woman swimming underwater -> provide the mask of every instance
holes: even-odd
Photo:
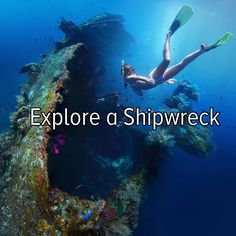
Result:
[[[202,54],[218,47],[219,46],[223,45],[230,40],[233,36],[233,34],[229,32],[227,33],[216,42],[208,46],[204,44],[201,45],[200,49],[192,53],[187,56],[179,63],[175,65],[170,68],[168,68],[171,59],[170,52],[170,39],[173,34],[183,25],[190,19],[193,14],[192,7],[184,6],[177,15],[172,24],[167,34],[163,52],[163,60],[160,65],[151,72],[148,77],[141,76],[137,75],[135,71],[131,65],[122,63],[122,76],[124,80],[126,87],[129,83],[133,89],[138,95],[142,95],[142,90],[145,90],[153,88],[161,84],[166,83],[172,84],[177,81],[173,78],[189,64]]]

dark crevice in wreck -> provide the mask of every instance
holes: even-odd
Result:
[[[126,178],[134,173],[133,167],[135,164],[131,154],[132,150],[132,140],[127,130],[122,127],[113,127],[106,125],[105,119],[108,112],[117,112],[120,118],[123,119],[123,106],[119,104],[118,97],[118,93],[114,91],[98,98],[99,93],[98,89],[101,77],[100,68],[106,68],[105,61],[107,56],[120,52],[120,45],[126,50],[134,40],[123,28],[123,18],[120,16],[105,14],[90,22],[77,27],[73,22],[64,20],[61,23],[60,28],[66,35],[65,39],[56,44],[56,50],[60,50],[65,47],[81,42],[87,43],[82,48],[82,58],[80,53],[67,63],[67,67],[70,73],[70,79],[65,85],[67,91],[62,91],[64,94],[64,102],[58,106],[57,111],[64,111],[65,107],[71,112],[98,112],[101,117],[100,125],[96,127],[90,125],[74,127],[63,126],[51,133],[50,147],[48,149],[49,153],[48,164],[49,178],[51,187],[56,187],[70,194],[77,195],[82,198],[91,198],[91,196],[103,198],[107,198],[113,189],[114,189]],[[60,154],[54,154],[52,149],[58,138],[63,137],[65,144],[61,147]],[[96,68],[100,70],[93,73]]]
[[[93,55],[84,47],[83,53],[81,58],[81,53],[68,62],[67,67],[70,73],[70,80],[65,84],[66,90],[61,92],[64,93],[64,100],[62,104],[58,105],[57,112],[63,112],[66,107],[70,113],[77,112],[98,112],[102,118],[99,126],[85,125],[87,126],[61,126],[51,133],[51,139],[49,149],[48,168],[50,184],[53,188],[58,188],[68,193],[87,199],[94,197],[104,198],[108,197],[112,190],[118,186],[122,180],[126,178],[132,174],[133,160],[129,158],[132,147],[132,141],[129,136],[128,131],[121,127],[112,127],[107,125],[105,117],[110,112],[117,112],[122,119],[123,106],[118,103],[118,94],[114,92],[106,95],[101,98],[97,98],[96,87],[96,77],[91,72],[96,65],[92,59]],[[60,140],[57,139],[63,139],[59,154],[53,153],[53,148]]]
[[[91,54],[85,50],[82,61],[80,55],[75,57],[67,65],[71,78],[66,85],[68,92],[64,91],[65,94],[63,103],[58,106],[57,111],[63,112],[66,107],[70,113],[77,112],[98,112],[102,118],[99,126],[94,126],[90,125],[74,127],[75,126],[61,126],[51,133],[51,144],[49,148],[48,168],[51,187],[60,189],[68,193],[87,199],[92,197],[107,198],[113,189],[117,188],[121,181],[136,173],[138,169],[142,169],[145,164],[145,155],[149,156],[148,164],[150,161],[152,153],[158,154],[156,151],[151,153],[150,150],[146,150],[144,135],[139,132],[121,125],[113,127],[108,125],[105,118],[109,112],[117,112],[120,122],[123,118],[123,111],[124,107],[119,103],[117,93],[113,92],[99,98],[96,93],[96,77],[90,73],[96,65],[91,60]],[[65,144],[61,147],[60,154],[53,153],[53,146],[59,137],[63,137]],[[156,175],[157,170],[162,162],[161,158],[154,162],[158,165],[149,164],[149,174]]]

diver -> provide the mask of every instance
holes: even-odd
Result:
[[[184,6],[179,12],[175,18],[167,34],[163,52],[163,60],[160,65],[151,72],[148,77],[141,76],[136,74],[135,70],[133,68],[130,64],[124,64],[124,61],[122,61],[122,76],[124,80],[125,86],[126,88],[129,83],[137,95],[143,95],[142,90],[145,90],[153,88],[164,83],[173,84],[177,81],[173,78],[180,72],[189,64],[202,54],[218,47],[219,46],[223,45],[233,38],[233,34],[229,32],[225,33],[223,37],[222,37],[214,43],[208,46],[204,44],[201,45],[200,49],[192,53],[187,56],[179,63],[169,68],[168,67],[170,63],[171,58],[170,51],[170,39],[173,34],[190,19],[193,14],[192,8],[188,6]]]

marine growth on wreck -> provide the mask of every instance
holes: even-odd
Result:
[[[28,74],[28,82],[22,85],[17,100],[18,104],[15,111],[11,115],[11,130],[0,135],[0,163],[1,167],[0,196],[1,215],[0,219],[1,235],[83,235],[130,236],[138,225],[139,207],[145,195],[145,190],[148,186],[153,174],[157,175],[162,164],[175,148],[180,148],[187,152],[204,158],[214,149],[211,140],[211,129],[200,126],[163,126],[154,131],[120,125],[114,127],[108,126],[105,122],[96,127],[90,125],[74,127],[60,126],[54,130],[49,126],[30,126],[29,117],[30,107],[40,107],[43,112],[59,112],[66,108],[72,111],[91,112],[96,111],[105,116],[110,111],[117,112],[122,120],[123,111],[128,104],[121,104],[118,91],[109,91],[102,95],[102,76],[106,69],[106,59],[112,55],[127,49],[136,42],[129,33],[125,30],[123,16],[107,14],[101,14],[79,25],[63,19],[59,27],[65,35],[64,39],[56,43],[54,48],[38,62],[25,65],[20,72]],[[173,93],[168,95],[159,109],[168,112],[189,111],[199,99],[199,95],[195,85],[188,80],[179,81]]]

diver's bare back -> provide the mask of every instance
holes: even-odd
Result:
[[[136,75],[131,75],[126,78],[127,82],[131,85],[133,89],[138,90],[147,90],[155,87],[156,85],[156,83],[154,79],[147,77],[141,76],[134,74]]]

